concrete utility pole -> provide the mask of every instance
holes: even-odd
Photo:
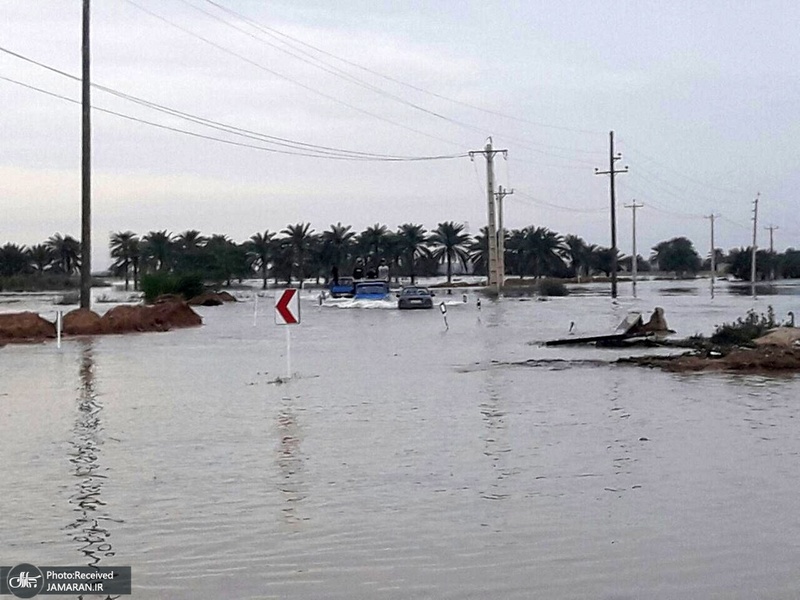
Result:
[[[770,226],[764,228],[769,231],[770,235],[770,280],[775,280],[774,267],[774,251],[773,236],[774,230],[779,229],[779,226],[770,225]]]
[[[758,204],[760,196],[760,191],[753,202],[754,206],[753,211],[753,233],[752,240],[751,263],[751,295],[755,296],[756,270],[757,242],[757,228]]]
[[[90,98],[90,0],[83,0],[82,64],[82,143],[81,188],[82,213],[81,224],[81,261],[80,308],[90,309],[91,305],[91,124],[90,113],[91,109]]]
[[[711,283],[713,284],[715,279],[716,271],[716,260],[715,237],[715,219],[721,216],[713,213],[705,217],[710,220],[710,236],[711,252],[710,256],[711,268]]]
[[[609,175],[610,179],[611,224],[612,262],[612,298],[617,298],[617,255],[616,232],[616,208],[615,185],[615,178],[616,174],[628,172],[628,165],[620,170],[615,170],[615,162],[622,159],[621,154],[614,154],[614,132],[610,130],[609,137],[609,170],[605,171],[600,171],[597,167],[595,170],[595,175]]]
[[[634,199],[631,204],[623,206],[632,209],[632,289],[633,297],[636,298],[636,291],[638,267],[638,261],[636,243],[636,209],[645,206],[642,204],[637,204]]]
[[[505,234],[503,218],[503,200],[506,195],[513,195],[514,189],[506,190],[501,186],[499,186],[496,195],[498,222],[497,242],[498,246],[499,278],[499,287],[501,290],[504,284],[505,270],[505,261],[504,246]]]
[[[501,277],[499,272],[497,238],[497,227],[495,205],[494,178],[493,160],[495,154],[502,153],[505,157],[507,154],[507,149],[495,150],[492,146],[492,140],[490,136],[483,150],[468,152],[471,158],[478,154],[483,154],[487,162],[487,215],[488,219],[487,238],[489,255],[487,269],[487,282],[488,286],[495,286],[499,295]]]

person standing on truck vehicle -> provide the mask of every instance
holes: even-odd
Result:
[[[357,258],[355,266],[353,270],[353,279],[357,281],[364,278],[364,267],[362,258]]]
[[[381,259],[378,268],[378,279],[383,280],[389,282],[389,267],[387,264],[385,259]]]

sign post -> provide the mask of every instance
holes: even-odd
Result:
[[[295,325],[300,323],[300,309],[298,288],[288,288],[281,293],[276,295],[275,300],[275,321],[276,325]],[[291,329],[287,326],[286,333],[287,379],[291,378]]]

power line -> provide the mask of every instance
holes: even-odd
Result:
[[[111,110],[93,106],[92,110],[112,115],[131,121],[169,131],[201,139],[209,140],[234,146],[258,150],[278,154],[300,156],[312,158],[322,158],[332,160],[357,161],[392,162],[405,162],[462,158],[469,156],[466,154],[430,157],[385,158],[347,155],[326,155],[318,153],[288,151],[228,140],[154,122]],[[0,75],[0,79],[43,94],[75,104],[80,104],[80,101],[4,76]]]
[[[530,124],[535,126],[557,130],[596,135],[605,134],[601,131],[584,129],[553,125],[526,119],[481,107],[433,92],[378,72],[355,62],[351,61],[319,48],[273,28],[260,24],[249,18],[212,0],[205,1],[223,11],[249,24],[253,27],[272,37],[279,36],[348,65],[388,81],[443,100],[485,113],[516,121]],[[288,45],[288,42],[282,42]]]
[[[307,91],[311,92],[343,106],[401,128],[435,140],[460,147],[460,143],[445,139],[387,118],[358,107],[312,87],[272,69],[239,53],[227,48],[161,16],[131,0],[124,0],[128,3],[149,15],[223,52],[233,56],[257,68],[291,83]]]
[[[562,205],[543,200],[521,191],[515,188],[516,196],[520,196],[522,199],[526,199],[538,204],[551,208],[571,213],[594,214],[605,213],[606,209],[601,208],[595,209],[583,209],[572,207]]]
[[[212,120],[175,109],[98,84],[91,84],[94,88],[151,109],[217,130],[247,138],[266,142],[274,145],[309,151],[334,156],[351,156],[355,158],[365,158],[378,160],[407,161],[446,158],[466,157],[466,154],[417,157],[379,154],[338,148],[307,143],[261,133]],[[17,58],[77,82],[81,82],[81,78],[30,58],[0,46],[0,51]],[[7,79],[12,82],[25,85],[15,80]],[[38,88],[30,87],[39,91],[45,91]],[[66,98],[56,94],[55,97]]]
[[[187,0],[179,0],[190,7],[252,38],[321,70],[404,105],[449,123],[483,135],[488,135],[488,131],[484,128],[449,117],[439,112],[431,110],[364,81],[342,70],[320,61],[307,52],[303,52],[306,57],[280,47],[253,34],[232,23],[196,6]],[[228,48],[207,39],[139,5],[132,0],[126,1],[152,16],[169,24],[217,48],[301,86],[314,91],[331,100],[335,98],[261,65]],[[571,160],[575,160],[570,157],[536,148],[536,145],[546,148],[553,148],[570,152],[583,152],[591,154],[599,154],[595,151],[585,151],[544,144],[531,144],[528,140],[505,134],[502,138],[514,142],[520,146],[536,153]],[[346,106],[388,122],[441,141],[442,139],[385,118],[347,103],[342,103]],[[250,21],[245,17],[238,15],[240,19],[244,20],[260,31],[267,33],[262,27]],[[226,10],[219,5],[212,3],[222,10]]]

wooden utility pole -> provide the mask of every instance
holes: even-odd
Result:
[[[82,213],[81,224],[81,261],[80,308],[90,309],[91,305],[91,124],[90,113],[91,109],[90,98],[90,0],[83,0],[82,64],[82,142],[81,187]]]
[[[505,251],[504,247],[505,235],[503,216],[503,200],[506,195],[512,195],[515,190],[506,190],[501,186],[499,186],[496,195],[498,222],[497,242],[498,246],[499,278],[499,287],[501,291],[504,284],[505,270]]]
[[[642,204],[637,204],[634,199],[631,204],[623,206],[632,209],[632,289],[633,297],[636,298],[636,291],[638,267],[638,260],[636,242],[636,209],[645,206]]]
[[[478,154],[483,154],[487,162],[487,214],[488,222],[487,233],[488,250],[489,254],[487,268],[487,285],[490,286],[494,285],[499,295],[502,276],[501,278],[499,271],[497,237],[497,226],[495,204],[494,179],[493,159],[495,154],[502,153],[505,157],[507,154],[507,149],[495,150],[492,146],[492,140],[490,136],[483,150],[468,152],[471,158]]]
[[[751,295],[755,296],[756,270],[757,242],[757,228],[758,206],[760,195],[758,192],[757,195],[753,202],[754,206],[753,211],[753,234],[752,239],[751,262]]]
[[[705,217],[710,220],[710,236],[711,252],[710,256],[711,274],[711,283],[713,284],[715,280],[716,270],[716,260],[715,237],[715,219],[721,216],[713,213]]]
[[[621,154],[614,154],[614,131],[610,131],[609,136],[609,170],[605,171],[600,171],[597,167],[595,170],[595,175],[609,175],[610,179],[611,224],[612,264],[611,274],[612,280],[612,298],[617,298],[617,255],[616,232],[616,208],[615,185],[615,178],[616,174],[628,172],[628,165],[620,170],[615,170],[615,162],[622,159]]]
[[[775,230],[779,229],[779,226],[770,225],[770,226],[764,228],[769,231],[770,235],[770,252],[769,250],[770,258],[770,280],[775,280],[774,265],[774,240],[773,235]]]

